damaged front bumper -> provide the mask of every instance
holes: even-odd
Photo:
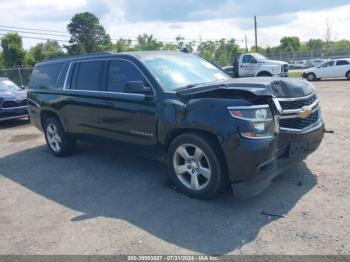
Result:
[[[277,141],[277,145],[274,159],[262,164],[257,167],[256,175],[248,180],[232,184],[231,186],[236,197],[245,199],[255,196],[261,193],[270,186],[272,179],[292,167],[296,163],[301,161],[307,157],[308,155],[316,150],[322,141],[324,134],[324,124],[322,120],[308,130],[301,132],[280,132]],[[261,168],[265,168],[265,170]]]

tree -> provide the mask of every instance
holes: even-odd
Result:
[[[3,62],[6,67],[12,67],[22,65],[24,64],[25,51],[23,47],[22,39],[20,35],[16,33],[9,33],[4,35],[1,41],[1,45],[3,52],[2,51]]]
[[[153,37],[153,35],[142,34],[137,37],[137,43],[135,47],[135,50],[160,50],[163,48],[164,44]]]
[[[320,39],[310,39],[307,41],[307,45],[308,49],[320,49],[324,47],[324,42]]]
[[[294,36],[288,36],[281,38],[280,43],[280,48],[284,51],[289,51],[293,52],[297,51],[300,47],[301,46],[299,37]]]
[[[130,51],[131,49],[132,40],[128,39],[125,39],[121,38],[117,40],[116,44],[113,44],[112,49],[112,51],[117,52],[123,52]]]
[[[64,54],[61,47],[57,41],[53,40],[49,40],[45,43],[40,43],[31,48],[30,47],[29,53],[33,56],[35,63],[41,62],[42,60],[57,57],[65,55]]]
[[[75,15],[71,20],[67,27],[68,30],[71,35],[71,37],[69,41],[70,45],[66,46],[69,54],[89,53],[94,52],[109,50],[111,50],[112,46],[111,38],[106,32],[104,28],[100,23],[99,19],[93,14],[88,12],[84,12]]]
[[[232,64],[231,57],[232,59],[232,55],[239,52],[239,47],[236,43],[234,39],[231,39],[227,41],[224,39],[220,39],[222,40],[217,41],[217,47],[214,56],[214,62],[221,66],[229,65]]]
[[[215,51],[217,47],[217,43],[213,41],[206,41],[202,42],[198,45],[198,49],[197,50],[200,56],[204,58],[209,60],[213,60],[214,58]]]
[[[196,42],[192,41],[186,43],[184,37],[183,37],[179,35],[179,36],[176,37],[176,41],[177,49],[180,50],[186,50],[188,52],[193,52],[194,47],[195,43]]]

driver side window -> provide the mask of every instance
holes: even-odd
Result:
[[[110,63],[108,71],[108,76],[107,91],[110,92],[117,92],[121,93],[124,92],[124,86],[126,82],[133,81],[139,81],[143,82],[145,86],[148,85],[147,82],[143,76],[140,72],[131,62],[124,60],[111,60]]]
[[[244,55],[243,57],[243,61],[242,62],[244,63],[248,63],[252,64],[257,63],[257,60],[251,55]]]

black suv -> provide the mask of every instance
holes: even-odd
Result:
[[[101,138],[121,141],[146,146],[156,146],[166,152],[170,176],[179,190],[192,197],[209,198],[222,191],[231,183],[234,193],[242,197],[254,196],[267,188],[273,178],[296,162],[302,160],[318,147],[323,137],[324,129],[317,95],[311,83],[291,79],[271,78],[258,78],[232,79],[224,71],[207,61],[195,55],[178,52],[155,51],[155,52],[104,53],[50,60],[36,65],[30,80],[28,95],[30,116],[35,126],[44,131],[48,147],[55,156],[66,156],[74,151],[77,139]]]

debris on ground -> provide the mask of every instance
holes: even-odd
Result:
[[[283,215],[279,214],[276,214],[267,212],[263,210],[261,213],[263,215],[265,215],[271,217],[276,217],[285,218],[288,216],[281,214]]]

